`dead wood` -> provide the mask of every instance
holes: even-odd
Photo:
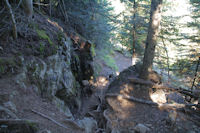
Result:
[[[85,129],[79,126],[79,124],[73,120],[69,119],[65,119],[63,122],[69,125],[71,128],[80,130],[84,131]]]
[[[178,88],[172,87],[168,85],[162,84],[156,84],[151,81],[147,80],[145,80],[138,78],[127,78],[132,82],[138,84],[147,85],[153,87],[151,88],[160,89],[164,89],[173,91],[177,91],[178,92],[189,96],[193,98],[198,98],[196,99],[200,98],[200,96],[194,91],[189,90],[182,88]]]
[[[31,110],[32,112],[41,116],[51,121],[57,125],[63,128],[68,129],[69,129],[69,128],[58,122],[52,118],[46,115],[41,113],[34,110]]]
[[[13,35],[14,39],[17,39],[17,31],[16,22],[14,17],[14,13],[13,12],[10,4],[8,0],[5,0],[6,5],[9,11],[10,16],[12,21],[12,23],[13,29],[12,27],[13,31]]]
[[[175,103],[171,104],[165,103],[164,104],[160,103],[154,103],[154,102],[142,99],[136,98],[132,96],[117,94],[106,94],[106,98],[111,97],[116,97],[129,100],[131,101],[140,103],[154,106],[162,108],[171,108],[176,109],[188,107],[194,106],[198,106],[195,104],[183,104]]]

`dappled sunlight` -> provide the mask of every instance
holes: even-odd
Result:
[[[128,84],[124,84],[123,86],[122,84],[122,88],[124,89],[120,90],[120,94],[126,95],[127,94],[131,93],[131,92],[133,89],[133,87]]]
[[[121,72],[116,71],[116,72],[117,77],[120,73]]]
[[[125,4],[123,3],[119,0],[108,0],[112,3],[111,4],[114,8],[115,13],[118,14],[124,11],[125,9]]]
[[[63,28],[56,22],[51,20],[48,18],[47,17],[47,21],[51,24],[56,27],[61,31],[63,32]]]
[[[117,43],[113,45],[116,46],[114,47],[125,50],[129,50],[130,48],[129,47],[124,45],[120,43]]]
[[[162,90],[158,90],[154,92],[149,94],[152,101],[156,103],[161,104],[162,102],[162,104],[167,102],[166,95],[164,91]]]
[[[135,104],[134,103],[129,101],[125,99],[120,96],[117,96],[117,98],[108,98],[107,100],[109,104],[112,108],[114,111],[119,113],[118,118],[125,119],[130,117],[130,112],[129,114],[130,110],[129,112],[130,109],[135,107]]]
[[[96,83],[95,81],[94,86],[99,87],[101,88],[102,87],[106,87],[104,86],[108,85],[109,81],[107,78],[108,77],[102,76],[100,76],[96,78]],[[103,89],[104,88],[102,88],[102,89]]]
[[[135,104],[132,102],[125,99],[120,96],[117,96],[117,100],[119,101],[122,108],[126,109],[135,107]]]

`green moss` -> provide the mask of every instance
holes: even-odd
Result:
[[[108,55],[104,55],[102,58],[104,62],[105,62],[107,66],[115,70],[116,71],[118,71],[118,68],[115,61],[111,56],[107,54]]]
[[[95,63],[94,66],[94,71],[95,69],[94,74],[94,78],[98,77],[100,73],[102,70],[102,68],[100,64],[99,63]]]
[[[37,32],[39,37],[43,39],[48,40],[48,41],[50,45],[53,45],[53,43],[50,38],[46,33],[44,30],[42,30],[36,29],[36,33]]]
[[[8,65],[15,66],[16,64],[15,59],[13,58],[0,58],[0,65]]]
[[[63,37],[64,39],[64,34],[62,32],[58,32],[57,35],[58,41],[61,42],[62,40]],[[61,44],[63,44],[62,42]]]
[[[93,57],[97,56],[96,55],[95,49],[95,45],[93,44],[92,44],[90,49]]]
[[[5,72],[5,70],[4,66],[0,65],[0,72],[1,74]]]
[[[45,48],[44,44],[40,42],[40,46],[39,50],[41,54],[43,54],[45,49]]]

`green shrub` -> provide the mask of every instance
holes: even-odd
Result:
[[[95,45],[93,43],[91,46],[91,49],[90,49],[93,57],[97,56],[96,55],[95,49]]]
[[[48,40],[49,44],[52,45],[53,45],[53,43],[49,37],[44,30],[42,30],[36,29],[36,33],[37,32],[39,37],[42,39]]]

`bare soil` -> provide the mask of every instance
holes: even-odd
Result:
[[[65,124],[65,126],[70,128],[68,130],[61,127],[57,125],[51,121],[31,111],[34,110],[48,116],[60,123],[64,124],[63,120],[68,119],[66,115],[59,110],[56,105],[52,104],[51,102],[46,99],[42,99],[40,96],[35,93],[33,88],[30,86],[23,88],[16,84],[13,78],[12,77],[8,77],[8,78],[0,80],[0,94],[8,95],[7,99],[15,104],[17,111],[13,113],[15,113],[19,119],[22,119],[33,120],[39,123],[39,129],[43,130],[44,129],[50,130],[54,133],[77,133],[82,132],[75,129],[73,129],[68,125]],[[8,101],[3,101],[6,102]]]

